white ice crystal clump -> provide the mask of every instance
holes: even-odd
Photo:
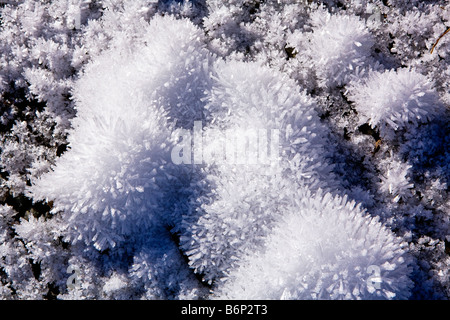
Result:
[[[367,215],[353,202],[347,201],[346,197],[334,197],[328,193],[319,192],[314,195],[304,189],[298,192],[296,203],[277,225],[267,239],[265,251],[250,253],[244,264],[230,274],[229,280],[216,293],[216,297],[224,299],[376,299],[405,299],[409,296],[412,283],[409,277],[408,257],[405,253],[405,244],[377,220]]]
[[[412,69],[401,69],[397,70],[388,70],[384,72],[372,71],[366,79],[362,79],[352,82],[348,87],[348,96],[350,100],[354,102],[360,118],[360,124],[369,123],[374,129],[377,125],[382,136],[386,136],[390,134],[392,130],[406,127],[410,122],[416,125],[427,120],[434,115],[440,104],[439,103],[437,92],[434,90],[432,82],[425,76]]]
[[[50,1],[23,0],[0,3],[0,299],[195,299],[224,298],[339,299],[406,298],[409,294],[407,259],[398,236],[408,243],[408,252],[413,258],[411,300],[450,298],[449,265],[449,134],[450,70],[449,65],[450,33],[443,35],[449,24],[450,14],[445,1],[393,0],[324,1],[194,0],[56,0]],[[203,163],[182,164],[173,163],[173,145],[179,141],[178,133],[192,132],[196,120],[203,124]],[[223,147],[223,141],[237,148],[257,149],[255,155],[237,161],[221,162],[222,154],[206,155]],[[279,142],[279,157],[274,161],[263,143]],[[344,193],[367,209],[371,216],[342,199]],[[184,146],[182,159],[189,147],[198,145],[195,138]],[[216,62],[206,49],[226,60]],[[333,163],[332,177],[324,159]],[[385,227],[370,219],[379,216]],[[199,278],[212,282],[210,286],[200,283]]]
[[[74,92],[77,109],[77,116],[72,123],[73,129],[69,138],[69,150],[57,162],[53,170],[43,176],[30,188],[32,196],[36,199],[54,200],[54,212],[64,212],[68,228],[67,238],[74,242],[83,241],[87,244],[92,243],[99,250],[113,247],[126,236],[148,228],[161,211],[158,206],[163,195],[162,186],[169,179],[170,151],[175,120],[179,119],[177,126],[188,126],[197,114],[202,86],[202,76],[208,65],[208,52],[203,48],[202,31],[187,20],[177,20],[172,17],[155,17],[146,29],[145,44],[135,50],[128,50],[126,46],[114,48],[97,57],[86,69],[84,74],[77,83]],[[197,83],[198,90],[188,88],[193,83]]]
[[[7,205],[0,205],[0,270],[2,270],[0,285],[0,296],[4,299],[12,299],[15,297],[18,299],[27,299],[31,300],[40,298],[39,293],[44,285],[34,277],[32,268],[28,261],[36,261],[33,256],[29,255],[28,250],[23,245],[23,240],[13,238],[14,232],[10,226],[12,221],[14,221],[14,217],[17,213],[13,208]]]
[[[391,154],[391,156],[381,162],[380,164],[384,169],[385,175],[381,177],[381,184],[380,189],[384,192],[390,194],[393,198],[393,202],[398,202],[402,197],[407,198],[411,196],[411,192],[410,189],[414,187],[414,183],[413,185],[408,178],[408,172],[413,166],[399,160]]]
[[[291,202],[299,185],[307,185],[312,188],[331,186],[333,180],[326,159],[323,141],[326,130],[321,126],[319,118],[314,109],[314,100],[301,91],[295,82],[282,74],[260,64],[231,61],[225,62],[220,61],[215,64],[215,81],[208,95],[207,114],[206,119],[211,124],[204,130],[205,142],[203,148],[204,153],[210,153],[210,149],[221,150],[222,146],[238,146],[236,152],[246,153],[246,158],[242,163],[234,161],[232,156],[223,160],[217,156],[207,160],[207,165],[203,171],[205,179],[211,190],[196,199],[198,219],[193,215],[185,216],[186,231],[182,238],[183,247],[190,257],[190,265],[208,281],[218,280],[235,267],[245,249],[258,247],[287,204]],[[245,132],[244,129],[254,133],[254,140],[249,135],[239,134],[234,141],[228,136],[224,136],[223,132]],[[251,150],[252,146],[256,151],[252,157]],[[260,160],[267,156],[267,163]]]
[[[108,295],[110,295],[127,287],[127,284],[126,279],[122,279],[125,277],[119,277],[121,276],[115,274],[104,284],[103,289],[104,293]]]
[[[331,14],[325,11],[316,10],[311,15],[312,32],[304,40],[297,44],[296,33],[292,36],[290,42],[297,47],[300,55],[305,54],[306,63],[312,63],[318,79],[319,84],[326,87],[334,87],[344,85],[350,81],[352,75],[359,69],[365,68],[370,62],[371,49],[374,44],[374,39],[364,22],[358,16],[352,16],[335,14]],[[303,34],[298,37],[302,38]]]
[[[151,233],[144,234],[147,244],[136,253],[133,259],[133,263],[128,270],[133,285],[138,288],[142,287],[145,291],[143,298],[152,300],[167,299],[194,299],[201,294],[197,280],[192,271],[185,262],[181,254],[179,249],[172,240],[167,230],[160,228],[159,231],[154,231]]]

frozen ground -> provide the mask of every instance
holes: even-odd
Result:
[[[450,293],[450,200],[449,196],[450,160],[450,33],[443,35],[450,26],[449,1],[295,0],[184,0],[49,0],[1,1],[0,54],[0,298],[7,299],[449,299]]]

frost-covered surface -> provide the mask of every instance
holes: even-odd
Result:
[[[450,201],[448,197],[450,128],[450,35],[443,36],[431,55],[430,49],[450,24],[449,1],[407,1],[193,0],[189,1],[49,0],[1,1],[0,55],[0,298],[7,299],[446,299],[450,298]]]

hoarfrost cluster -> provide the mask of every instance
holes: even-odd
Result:
[[[1,1],[0,52],[0,298],[5,299],[448,299],[450,295],[450,202],[449,198],[450,90],[450,36],[441,36],[450,26],[448,1],[416,1],[176,0],[111,0],[47,1]]]

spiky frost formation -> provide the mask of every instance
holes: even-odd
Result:
[[[295,32],[290,38],[289,42],[295,46],[307,66],[312,65],[316,74],[318,82],[323,87],[334,87],[344,85],[350,81],[352,75],[369,66],[371,62],[371,49],[375,42],[372,35],[366,26],[364,21],[357,16],[337,14],[331,14],[324,10],[319,9],[311,13],[310,17],[312,28],[312,32],[304,34]]]
[[[333,182],[330,168],[325,159],[326,154],[323,145],[325,132],[314,109],[314,101],[300,90],[294,81],[257,63],[247,63],[231,61],[215,63],[216,78],[208,95],[207,114],[206,119],[211,125],[205,129],[203,151],[205,156],[217,151],[214,157],[205,158],[207,166],[203,171],[211,190],[194,201],[198,206],[197,213],[198,217],[190,215],[185,217],[186,231],[182,238],[183,247],[189,255],[191,266],[209,281],[218,280],[238,264],[242,254],[246,249],[258,247],[273,224],[278,218],[286,204],[292,202],[295,188],[291,181],[314,188],[332,186]],[[238,154],[243,154],[242,158],[238,160]],[[235,154],[229,157],[230,152]]]
[[[77,83],[74,95],[76,99],[77,114],[69,140],[70,151],[58,160],[53,170],[34,183],[31,192],[35,198],[54,200],[54,212],[63,211],[70,227],[67,238],[74,242],[79,240],[90,243],[100,250],[113,247],[126,236],[149,227],[158,214],[158,205],[162,197],[161,186],[168,178],[166,174],[171,163],[170,154],[174,124],[169,118],[181,120],[176,124],[188,126],[191,118],[195,119],[201,92],[201,78],[208,65],[207,52],[203,49],[202,32],[187,20],[177,20],[171,17],[155,17],[146,30],[146,44],[135,51],[129,51],[124,47],[107,51],[86,68],[85,74]],[[199,85],[190,91],[189,85],[195,82]]]
[[[12,299],[16,297],[20,299],[40,299],[42,293],[44,289],[44,285],[38,281],[34,275],[34,271],[29,261],[38,263],[37,257],[29,254],[26,248],[24,248],[23,243],[20,239],[14,238],[14,231],[11,225],[14,218],[18,213],[10,206],[1,204],[0,209],[0,296],[4,299]]]
[[[398,202],[401,198],[406,199],[412,195],[410,189],[414,187],[414,183],[413,185],[408,178],[408,173],[413,166],[403,162],[398,159],[392,155],[380,162],[380,166],[382,166],[385,173],[383,177],[382,175],[380,189],[384,192],[392,196],[394,202]]]
[[[254,19],[254,13],[261,2],[253,0],[232,0],[228,1],[214,0],[206,0],[205,2],[208,10],[208,14],[205,18],[203,22],[204,27],[210,37],[209,48],[220,56],[226,56],[230,54],[234,51],[244,51],[248,40],[252,42],[252,33],[244,31],[244,25]]]
[[[367,78],[353,82],[348,87],[348,96],[350,100],[354,101],[357,111],[360,116],[360,124],[369,123],[373,128],[377,126],[383,136],[389,136],[391,131],[406,127],[410,123],[417,125],[418,123],[425,122],[436,113],[440,105],[439,99],[431,81],[425,76],[412,69],[401,69],[397,70],[388,70],[384,72],[371,72]]]
[[[368,216],[352,201],[320,191],[314,195],[304,189],[300,189],[296,199],[296,205],[290,208],[268,237],[264,251],[250,253],[244,264],[231,273],[228,281],[217,292],[216,297],[230,299],[406,299],[410,294],[411,282],[409,275],[411,271],[408,266],[409,259],[405,253],[405,244],[375,218]]]
[[[49,170],[63,152],[70,153],[79,147],[66,150],[68,130],[75,115],[73,92],[80,96],[73,88],[86,66],[91,74],[98,59],[97,73],[111,76],[98,76],[91,86],[96,88],[113,78],[111,63],[124,65],[113,70],[119,74],[128,67],[127,79],[141,87],[141,75],[149,69],[144,54],[149,52],[148,43],[168,57],[155,59],[160,64],[151,71],[167,85],[143,86],[146,98],[154,89],[158,102],[152,103],[170,118],[155,134],[170,132],[173,127],[191,129],[194,120],[203,120],[204,134],[218,140],[203,147],[211,149],[224,137],[214,129],[229,129],[238,133],[251,122],[264,127],[256,107],[249,114],[239,111],[242,118],[226,115],[220,120],[202,108],[209,101],[203,91],[211,92],[208,77],[182,64],[196,65],[196,61],[169,64],[175,56],[189,57],[178,44],[176,36],[191,28],[179,22],[176,32],[165,22],[149,37],[148,22],[156,15],[187,17],[200,28],[198,34],[211,51],[229,60],[258,61],[268,70],[278,70],[312,95],[323,125],[329,129],[331,144],[310,140],[314,148],[327,147],[340,187],[330,189],[342,195],[342,189],[407,241],[414,259],[412,299],[446,299],[450,296],[448,243],[449,207],[448,195],[449,161],[449,109],[444,107],[429,121],[416,126],[408,121],[396,131],[382,120],[372,129],[358,121],[368,119],[343,94],[350,78],[362,85],[367,79],[367,69],[386,70],[408,67],[432,80],[442,103],[449,105],[449,34],[442,38],[431,55],[430,49],[449,24],[450,13],[445,0],[426,1],[380,0],[341,1],[177,0],[107,0],[53,1],[23,0],[0,5],[0,90],[0,297],[10,299],[73,299],[208,298],[209,287],[202,295],[180,252],[187,255],[203,250],[203,257],[212,257],[221,268],[207,262],[208,278],[215,271],[221,277],[239,265],[247,244],[240,236],[248,237],[249,247],[258,250],[276,222],[295,207],[298,191],[305,182],[315,190],[330,183],[327,174],[317,180],[321,162],[308,161],[309,147],[299,153],[296,145],[281,171],[266,165],[227,165],[207,160],[205,165],[164,165],[154,178],[159,194],[145,191],[141,198],[157,205],[147,213],[155,216],[153,227],[142,232],[131,218],[116,223],[134,230],[112,249],[99,251],[84,241],[67,243],[66,239],[75,235],[71,209],[50,215],[48,206],[23,194],[31,182]],[[347,34],[334,53],[313,45],[312,39],[334,19],[337,28],[324,35],[332,45],[345,33],[367,23],[369,37],[358,40],[361,44],[375,42],[370,51],[348,46],[358,33]],[[142,164],[139,151],[122,148],[126,143],[109,143],[110,148],[120,147],[121,157],[118,161],[101,159],[101,164],[124,166],[124,174],[152,169]],[[67,285],[69,265],[79,267],[80,288],[70,289]],[[233,77],[250,78],[258,87],[257,77],[265,76],[253,67],[246,68],[244,63],[241,69],[248,75],[230,73]],[[98,223],[109,232],[120,234],[107,217]],[[345,51],[358,62],[355,69],[338,63],[346,61]],[[235,94],[245,101],[250,97],[229,88],[230,97],[216,100],[220,105]],[[143,69],[131,67],[133,59],[141,59]],[[339,70],[334,80],[326,82],[337,64]],[[119,207],[124,207],[110,195],[104,199]],[[191,255],[190,260],[201,266],[202,257]],[[328,58],[328,64],[317,62],[321,54]],[[206,248],[225,250],[223,257]],[[87,165],[74,162],[67,170]],[[140,92],[131,85],[131,91],[123,90],[124,94]],[[189,238],[180,247],[179,235]],[[94,210],[76,217],[95,216]],[[296,137],[310,139],[311,135],[301,133]],[[103,169],[107,179],[115,174]],[[348,25],[357,16],[360,23]],[[112,98],[119,96],[117,84]],[[254,101],[271,99],[270,94]],[[67,191],[62,202],[69,203]],[[215,289],[223,283],[215,281]],[[258,217],[269,218],[262,223]],[[244,131],[239,142],[245,141]],[[191,243],[190,236],[199,238]],[[132,124],[139,128],[140,120]],[[90,225],[96,219],[86,219]],[[291,296],[287,290],[283,298]],[[92,168],[97,157],[88,166]]]
[[[130,282],[136,291],[144,290],[143,298],[152,300],[167,299],[195,299],[199,296],[207,294],[202,291],[194,275],[185,262],[178,247],[172,240],[168,231],[161,227],[158,232],[151,232],[146,235],[146,245],[135,254],[132,264],[129,269]]]

